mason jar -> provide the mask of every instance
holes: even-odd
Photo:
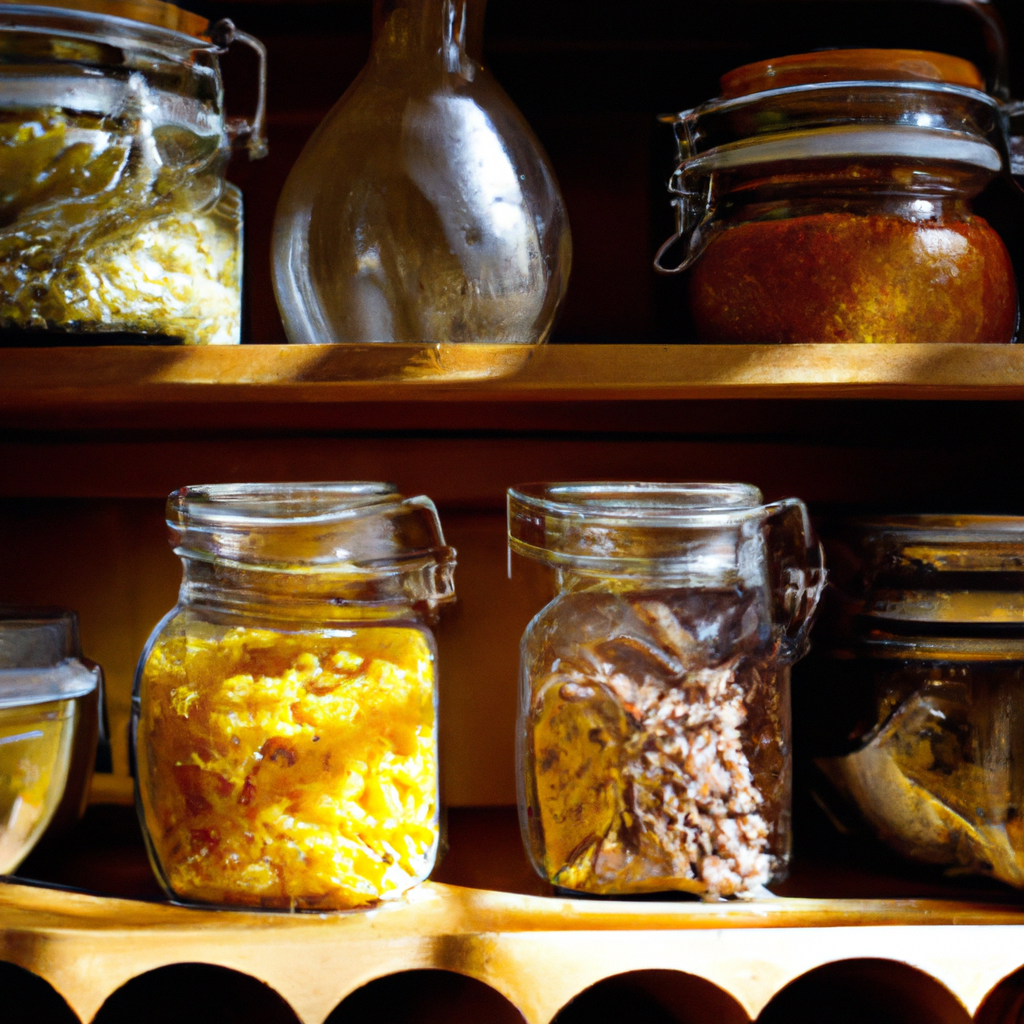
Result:
[[[687,270],[690,308],[700,342],[711,343],[782,344],[813,343],[1010,343],[1018,331],[1018,300],[1014,271],[1005,245],[996,230],[972,210],[972,200],[998,176],[1024,172],[1018,156],[1011,161],[1010,117],[1020,109],[987,94],[982,76],[970,62],[940,54],[899,50],[836,50],[785,57],[740,68],[722,78],[722,96],[694,109],[664,118],[675,127],[680,160],[670,185],[677,216],[677,233],[661,248],[655,265],[666,274]]]
[[[439,605],[453,599],[454,551],[446,545],[434,504],[426,497],[404,498],[388,485],[372,483],[191,486],[169,496],[167,522],[184,570],[178,605],[158,624],[141,657],[135,680],[132,727],[137,806],[151,861],[168,895],[181,902],[291,910],[345,909],[396,898],[429,875],[437,858],[440,834],[437,737],[437,654],[432,628]]]
[[[148,343],[231,344],[241,341],[242,194],[224,178],[232,146],[245,143],[252,157],[263,156],[263,45],[226,21],[210,26],[205,19],[156,0],[143,4],[120,0],[78,0],[66,8],[30,3],[0,4],[0,345]],[[219,57],[235,39],[256,49],[260,59],[260,100],[254,121],[226,117]]]
[[[835,795],[856,810],[860,822],[891,848],[908,859],[954,871],[988,875],[1024,888],[1024,518],[944,515],[883,517],[848,521],[825,527],[830,558],[837,567],[829,620],[800,696],[812,702],[806,712],[818,725],[807,746],[831,786],[818,794],[833,807],[834,818],[855,824]]]
[[[508,491],[508,526],[513,568],[542,605],[521,640],[517,745],[520,818],[524,841],[537,873],[562,890],[617,895],[676,890],[712,897],[749,894],[784,876],[789,858],[791,801],[790,666],[803,654],[825,572],[804,505],[794,498],[766,506],[758,489],[745,484],[533,484]]]

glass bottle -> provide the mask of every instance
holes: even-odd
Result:
[[[745,485],[678,484],[534,484],[509,491],[509,541],[514,563],[545,603],[523,635],[517,750],[523,839],[538,874],[565,890],[605,895],[682,891],[714,897],[750,893],[785,875],[790,846],[791,761],[790,740],[790,666],[802,655],[825,575],[804,505],[795,498],[765,507],[758,489]]]
[[[289,910],[353,908],[395,898],[431,874],[440,840],[436,697],[436,649],[431,628],[439,604],[453,599],[454,550],[446,546],[435,508],[428,498],[404,498],[384,484],[254,485],[187,487],[168,498],[168,526],[185,570],[178,604],[155,629],[139,661],[133,698],[132,736],[138,810],[154,870],[170,896],[182,902]]]
[[[274,236],[275,289],[288,337],[295,343],[394,342],[446,345],[469,342],[532,346],[546,341],[566,288],[571,262],[571,240],[563,203],[548,161],[524,119],[480,61],[484,0],[376,0],[374,44],[367,66],[313,135],[290,174],[278,206]]]

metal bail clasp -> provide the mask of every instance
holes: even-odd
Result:
[[[247,149],[250,160],[263,159],[268,151],[265,130],[266,108],[267,54],[264,44],[257,38],[236,28],[231,19],[218,20],[209,30],[210,38],[220,53],[225,53],[236,40],[257,52],[259,60],[257,107],[252,122],[244,117],[230,117],[226,119],[227,132],[233,147],[243,147]]]

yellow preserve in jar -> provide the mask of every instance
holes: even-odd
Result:
[[[69,768],[74,725],[74,701],[61,701],[38,705],[0,709],[0,875],[13,872],[36,844],[52,818],[62,798]]]
[[[0,875],[14,872],[53,823],[55,829],[75,823],[84,811],[103,719],[101,669],[82,659],[75,613],[56,609],[24,609],[0,608]]]
[[[259,570],[240,610],[239,570],[183,554],[186,566],[181,605],[158,629],[138,668],[134,724],[139,808],[155,868],[169,894],[182,901],[279,909],[349,909],[397,897],[428,876],[437,857],[440,834],[436,699],[436,650],[423,609],[450,596],[451,550],[444,547],[433,506],[418,498],[413,508],[389,492],[340,494],[335,486],[307,518],[289,511],[288,525],[278,525],[296,558],[306,562],[328,534],[356,560],[360,545],[370,543],[373,516],[381,520],[384,534],[399,518],[412,516],[434,530],[432,550],[416,552],[410,562],[364,568],[350,562],[347,579],[336,564],[290,574],[282,564]],[[209,507],[189,508],[195,487],[170,499],[185,517],[209,518]],[[248,504],[247,520],[267,507],[251,491],[243,499],[223,497]],[[219,525],[222,544],[238,523]],[[276,598],[273,612],[261,603],[271,591]],[[266,516],[260,527],[276,542]],[[176,526],[189,544],[190,526]],[[284,521],[280,504],[270,517]],[[419,589],[425,605],[411,599]]]

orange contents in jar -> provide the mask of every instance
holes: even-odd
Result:
[[[1004,243],[984,219],[975,216],[918,222],[891,215],[837,212],[725,225],[714,234],[693,271],[690,286],[691,305],[701,341],[716,343],[778,344],[811,343],[1008,343],[1014,339],[1018,308],[1014,272]]]

